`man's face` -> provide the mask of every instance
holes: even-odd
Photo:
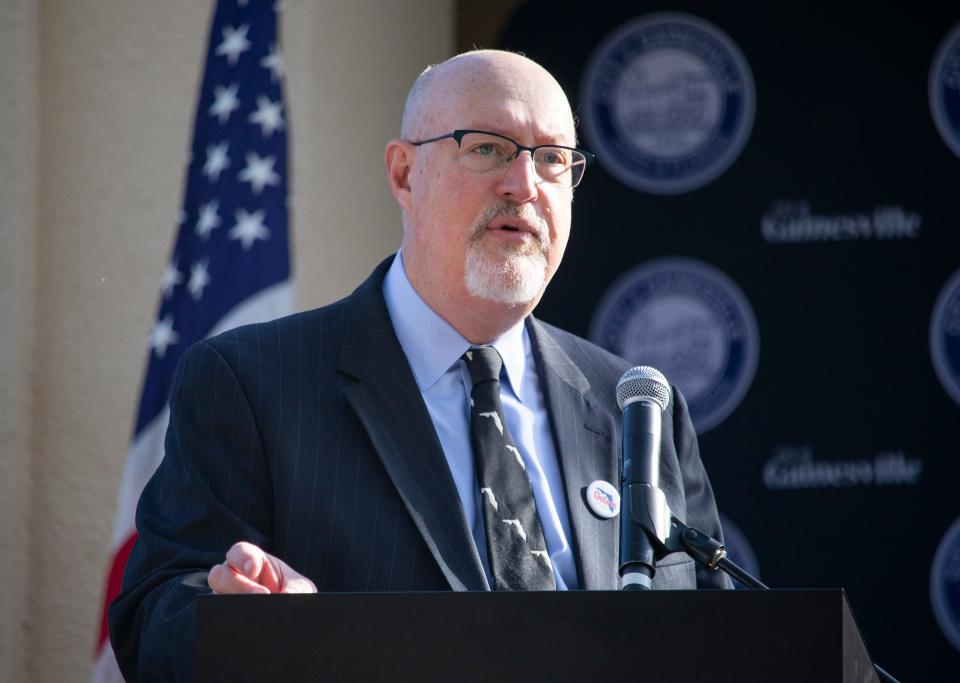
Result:
[[[449,139],[417,147],[410,175],[410,198],[403,246],[408,274],[428,300],[441,295],[469,307],[472,298],[532,310],[562,259],[570,231],[572,190],[562,184],[540,181],[529,154],[523,152],[502,171],[479,173],[462,167],[458,160],[460,150],[455,140]],[[420,129],[424,134],[421,139],[442,135],[457,129],[477,129],[504,135],[525,146],[556,144],[572,146],[576,143],[567,99],[552,80],[535,68],[520,72],[459,81]]]

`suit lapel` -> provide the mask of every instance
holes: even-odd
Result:
[[[442,448],[405,355],[396,337],[382,294],[382,280],[392,259],[387,259],[351,296],[347,305],[345,327],[339,370],[357,379],[356,383],[344,387],[344,394],[363,425],[375,449],[430,550],[453,590],[486,590],[487,586],[479,556],[470,534],[459,497]]]
[[[540,379],[549,414],[558,456],[562,469],[577,564],[583,589],[591,590],[616,589],[619,528],[619,518],[602,519],[588,509],[585,495],[586,487],[597,478],[619,486],[619,464],[614,454],[619,451],[613,442],[614,426],[611,417],[592,403],[587,395],[590,384],[578,367],[538,321],[530,317],[528,324]]]

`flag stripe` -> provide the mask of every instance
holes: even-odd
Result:
[[[133,533],[126,540],[114,556],[108,576],[105,592],[108,604],[120,591],[124,568],[137,537],[137,533]],[[100,633],[95,650],[95,654],[101,649],[107,640],[108,635],[107,612],[103,609],[101,618]]]

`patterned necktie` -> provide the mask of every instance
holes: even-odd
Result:
[[[471,440],[482,501],[490,566],[495,590],[556,590],[556,584],[530,481],[526,473],[524,462],[506,426],[499,395],[502,358],[492,346],[470,348],[463,356],[471,375],[473,386],[471,393]]]

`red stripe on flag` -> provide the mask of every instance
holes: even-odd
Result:
[[[100,634],[95,649],[95,656],[100,652],[107,640],[108,634],[107,608],[121,590],[123,574],[127,561],[137,538],[135,531],[123,544],[114,556],[107,582],[104,602],[101,614]]]

